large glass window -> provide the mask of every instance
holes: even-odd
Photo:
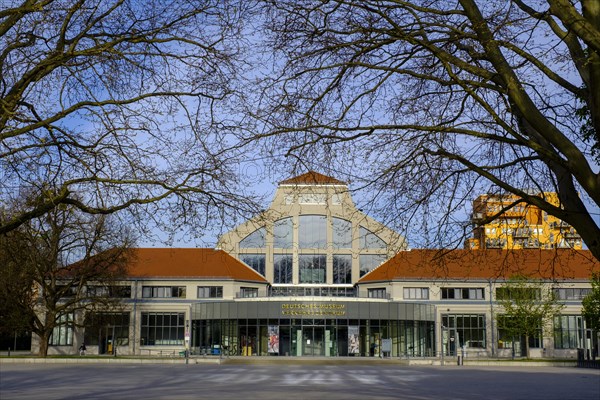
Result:
[[[197,289],[197,297],[200,298],[222,298],[223,296],[223,286],[198,286]]]
[[[365,228],[360,225],[359,232],[359,247],[362,249],[386,249],[386,243],[374,233]]]
[[[253,232],[241,240],[239,244],[240,248],[266,248],[266,231],[264,227]]]
[[[241,261],[245,263],[253,269],[264,276],[265,274],[265,264],[266,256],[263,254],[241,254],[240,257]]]
[[[299,218],[299,248],[314,248],[325,249],[327,246],[327,220],[326,216],[318,215],[301,215]]]
[[[73,313],[66,313],[58,316],[57,320],[57,324],[54,328],[49,341],[49,345],[54,346],[68,346],[72,345],[73,341]]]
[[[122,313],[89,313],[86,315],[85,322],[84,343],[87,345],[100,345],[102,339],[114,334],[118,345],[121,346],[129,345],[129,336],[130,314],[129,312],[124,312]]]
[[[141,312],[142,319],[141,326],[140,342],[142,346],[165,345],[184,345],[185,313],[163,313]]]
[[[186,286],[143,286],[142,291],[142,297],[147,298],[186,298]]]
[[[293,272],[292,265],[293,260],[292,255],[276,254],[274,256],[274,283],[285,284],[292,283],[292,276]]]
[[[333,284],[352,284],[352,259],[351,255],[333,255]]]
[[[521,355],[524,355],[525,345],[525,334],[519,337],[512,335],[507,327],[511,325],[510,317],[503,315],[499,315],[497,319],[498,321],[498,348],[510,348],[517,351],[521,350]],[[542,338],[542,324],[540,319],[537,325],[535,334],[529,336],[529,348],[541,348],[543,343]]]
[[[374,269],[381,264],[387,259],[387,255],[377,254],[361,254],[359,258],[360,270],[360,276],[362,277],[367,273]]]
[[[288,249],[292,248],[293,229],[292,217],[276,221],[274,224],[273,233],[274,248],[281,248]]]
[[[335,249],[346,248],[352,248],[352,225],[351,221],[333,217],[332,219],[333,237],[333,246]]]
[[[581,341],[582,330],[584,329],[583,320],[582,316],[576,315],[558,315],[554,317],[554,347],[558,349],[573,349],[583,347]]]
[[[300,255],[299,259],[300,263],[299,267],[300,271],[300,283],[326,283],[326,255]]]
[[[458,337],[458,347],[465,346],[471,348],[486,348],[486,339],[485,316],[484,314],[444,314],[442,317],[442,324],[445,329],[455,330]]]

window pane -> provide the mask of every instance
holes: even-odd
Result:
[[[292,283],[292,255],[274,254],[274,283]]]
[[[240,248],[266,248],[266,232],[265,228],[261,228],[246,236],[239,244]]]
[[[300,269],[300,283],[326,283],[326,255],[300,255]]]
[[[388,257],[385,255],[367,255],[363,254],[359,256],[360,272],[361,277],[375,268],[385,261]]]
[[[333,255],[333,283],[342,284],[352,284],[352,259],[351,255]]]
[[[240,259],[249,266],[260,274],[265,275],[265,262],[266,256],[263,254],[240,254]]]
[[[333,235],[333,245],[334,249],[347,248],[352,248],[352,225],[351,221],[333,217],[332,221]]]
[[[386,249],[386,243],[374,233],[361,226],[359,229],[359,247],[362,249]]]
[[[327,221],[326,216],[318,215],[303,215],[299,217],[299,248],[317,248],[324,249],[327,245],[326,234],[327,230],[326,225]]]
[[[292,218],[286,218],[275,222],[274,224],[273,233],[274,237],[273,238],[274,244],[272,245],[276,248],[283,248],[287,249],[292,248],[292,241],[293,233]]]

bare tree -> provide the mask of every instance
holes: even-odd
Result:
[[[15,204],[32,192],[38,194],[27,203],[19,202],[19,212],[4,213],[0,233],[8,232],[62,204],[72,205],[88,214],[108,214],[127,208],[144,229],[156,220],[173,229],[183,226],[203,228],[208,222],[252,207],[237,179],[237,161],[242,154],[234,135],[235,117],[224,113],[236,98],[235,79],[242,69],[243,43],[240,39],[245,3],[235,5],[225,1],[45,0],[4,0],[0,12],[0,201]]]
[[[128,250],[132,244],[127,231],[113,222],[106,216],[91,216],[82,213],[72,206],[61,206],[53,209],[41,217],[32,219],[8,233],[0,234],[0,294],[2,323],[14,327],[27,326],[31,332],[39,337],[39,355],[47,356],[49,340],[58,332],[66,333],[65,338],[72,337],[73,328],[79,324],[79,317],[87,312],[119,309],[121,299],[119,295],[119,283],[126,275],[131,254]]]
[[[387,215],[410,219],[417,208],[436,219],[436,226],[425,227],[424,236],[439,227],[435,238],[450,246],[447,226],[454,221],[468,229],[464,219],[452,221],[467,201],[482,193],[514,193],[521,198],[481,223],[485,224],[517,204],[532,204],[574,226],[595,257],[600,259],[600,229],[592,214],[600,203],[600,2],[593,0],[478,1],[474,0],[354,1],[350,0],[310,1],[265,1],[269,45],[277,52],[280,61],[271,76],[264,80],[265,88],[255,113],[266,125],[264,136],[273,137],[276,146],[286,143],[288,155],[314,168],[338,169],[356,182],[364,182],[378,200],[387,199]],[[543,192],[558,192],[560,205],[552,204]]]

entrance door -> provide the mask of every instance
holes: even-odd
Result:
[[[303,327],[302,333],[303,349],[303,356],[325,356],[325,340],[324,327]]]
[[[459,341],[459,336],[457,331],[453,328],[442,328],[442,348],[446,356],[457,356],[457,350],[460,346]]]

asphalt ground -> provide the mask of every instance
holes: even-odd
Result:
[[[0,364],[0,399],[79,399],[279,399],[345,399],[487,399],[600,400],[600,370],[548,367],[405,366],[397,365],[321,365],[283,364],[273,365],[141,364],[5,364]]]

